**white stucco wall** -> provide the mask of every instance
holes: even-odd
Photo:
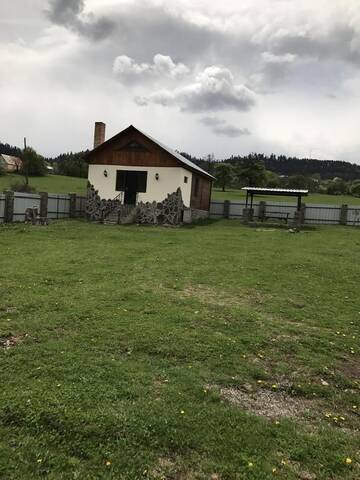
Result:
[[[138,193],[138,201],[150,202],[155,201],[159,202],[165,199],[168,194],[174,192],[180,187],[185,206],[190,207],[192,173],[181,167],[150,167],[111,165],[98,165],[90,164],[88,176],[89,181],[98,191],[101,198],[106,199],[114,199],[120,192],[116,191],[116,178],[118,170],[124,170],[147,171],[147,188],[145,193]],[[159,180],[154,179],[157,172],[159,175]],[[184,176],[188,177],[188,182],[184,183]],[[106,178],[103,171],[106,170],[108,175]]]

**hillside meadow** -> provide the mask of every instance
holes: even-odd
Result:
[[[76,193],[80,195],[85,195],[86,191],[87,179],[83,178],[55,175],[47,175],[49,176],[37,177],[29,177],[29,184],[36,189],[37,192],[62,193]],[[8,174],[0,176],[0,192],[11,188],[12,183],[23,183],[25,178],[20,175],[14,174]]]
[[[0,227],[1,268],[0,276],[0,477],[9,480],[51,479],[188,480],[199,479],[226,480],[249,479],[354,480],[360,478],[359,426],[360,361],[360,312],[358,296],[360,253],[360,230],[347,227],[321,227],[295,234],[285,230],[248,228],[235,221],[222,221],[184,228],[106,226],[71,220],[55,222],[48,227],[9,225]]]

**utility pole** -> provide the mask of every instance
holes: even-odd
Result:
[[[24,161],[23,168],[25,179],[25,184],[27,185],[29,184],[28,171],[28,159],[26,158],[27,156],[27,141],[25,136],[24,139],[24,146],[23,163]]]

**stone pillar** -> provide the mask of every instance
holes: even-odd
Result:
[[[305,223],[305,219],[306,205],[303,203],[302,202],[300,209],[300,210],[295,211],[294,216],[293,222],[293,226],[299,228]]]
[[[46,218],[48,214],[48,193],[46,192],[41,192],[39,193],[40,197],[40,217]]]
[[[259,215],[258,213],[259,220],[264,221],[265,217],[266,206],[266,202],[264,201],[260,201],[259,206]]]
[[[341,207],[340,216],[340,225],[347,225],[348,213],[348,206],[347,204],[343,204]]]
[[[242,217],[243,223],[248,223],[252,221],[253,221],[254,209],[248,208],[244,208],[243,210]]]
[[[225,200],[224,203],[223,217],[227,219],[229,219],[230,213],[230,202],[229,200]]]
[[[12,223],[13,221],[14,207],[14,192],[10,191],[6,191],[8,192],[5,192],[5,203],[4,218],[4,222],[7,223]]]
[[[75,218],[76,216],[76,194],[74,193],[70,193],[69,195],[70,199],[70,203],[69,216],[71,218]]]

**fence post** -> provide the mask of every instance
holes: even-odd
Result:
[[[300,216],[300,225],[303,225],[305,222],[306,206],[306,204],[305,203],[301,203]]]
[[[300,209],[295,211],[293,221],[292,223],[295,228],[300,228],[305,222],[306,204],[302,203]]]
[[[40,217],[46,218],[48,214],[48,193],[46,192],[41,192],[39,193],[40,197]]]
[[[230,213],[230,202],[229,200],[225,200],[224,203],[223,217],[227,219],[229,219]]]
[[[6,191],[5,194],[5,203],[4,218],[4,222],[7,223],[11,223],[13,222],[14,210],[14,192],[10,191]]]
[[[347,225],[348,211],[348,206],[347,204],[343,204],[341,207],[340,214],[340,225]]]
[[[70,205],[69,214],[70,218],[75,218],[76,216],[76,195],[75,193],[71,193],[69,194],[70,198]]]
[[[258,216],[259,220],[263,221],[265,217],[266,206],[266,202],[264,201],[260,201],[259,204]]]

